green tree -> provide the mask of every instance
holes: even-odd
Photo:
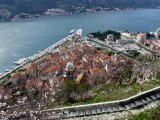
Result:
[[[90,89],[90,88],[89,84],[85,83],[81,83],[80,85],[79,83],[77,90],[78,88],[77,93],[80,94],[80,99],[81,101],[84,100],[83,95],[84,93]]]

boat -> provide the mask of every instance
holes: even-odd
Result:
[[[24,58],[20,59],[16,62],[13,62],[17,65],[20,65],[29,60],[29,58]]]
[[[5,69],[6,72],[9,72],[9,69]]]
[[[14,67],[16,66],[12,66],[12,69],[16,68]]]
[[[76,31],[76,35],[81,37],[82,35],[82,29],[80,29]]]
[[[70,34],[72,34],[76,32],[75,28],[74,30],[73,28],[70,32]]]

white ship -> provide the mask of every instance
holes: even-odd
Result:
[[[30,59],[26,58],[23,58],[21,60],[20,58],[17,62],[13,62],[17,65],[18,65],[22,64]]]
[[[15,69],[15,66],[12,66],[12,69]]]
[[[76,32],[75,28],[74,30],[73,28],[70,32],[70,34],[72,34]]]
[[[76,31],[75,34],[77,36],[82,37],[82,29],[80,29]]]
[[[5,69],[6,72],[9,72],[11,70]]]

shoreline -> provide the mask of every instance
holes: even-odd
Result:
[[[64,38],[63,38],[59,41],[46,48],[43,50],[42,50],[38,53],[36,53],[31,56],[27,57],[28,60],[23,62],[23,63],[17,66],[13,69],[12,69],[7,72],[2,74],[4,75],[0,76],[0,83],[3,82],[3,79],[8,76],[13,72],[27,64],[33,61],[37,60],[46,55],[52,52],[53,50],[54,52],[57,48],[58,47],[64,44],[65,42],[70,40],[70,38],[72,38],[78,30],[79,30],[81,29],[77,29],[75,32],[69,35]]]
[[[107,13],[116,12],[114,13],[119,12],[127,12],[135,10],[142,10],[146,8],[130,8],[126,9],[122,9],[116,10],[117,9],[111,10],[105,10],[99,11],[95,11],[87,12],[89,11],[77,13],[76,12],[74,13],[70,12],[70,13],[66,11],[65,13],[53,14],[52,16],[51,14],[49,15],[42,13],[38,14],[38,12],[36,15],[32,15],[27,13],[20,13],[23,14],[28,15],[25,17],[20,17],[16,18],[17,15],[21,15],[19,14],[18,14],[11,18],[6,19],[8,20],[2,19],[0,19],[0,23],[7,22],[12,22],[20,20],[29,19],[34,19],[42,17],[53,16],[63,16],[76,15],[81,14],[92,13],[90,14],[99,13]]]

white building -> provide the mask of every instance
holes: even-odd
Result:
[[[146,34],[137,34],[137,41],[140,42],[146,41]]]
[[[160,35],[160,28],[158,30],[157,28],[156,34],[158,38]]]
[[[122,33],[121,34],[121,39],[124,40],[133,40],[132,35],[129,33],[124,32]]]
[[[109,34],[108,36],[107,34],[107,40],[112,41],[114,40],[114,35],[113,34]]]
[[[116,40],[116,44],[123,44],[130,43],[132,41],[130,40],[118,39]]]

